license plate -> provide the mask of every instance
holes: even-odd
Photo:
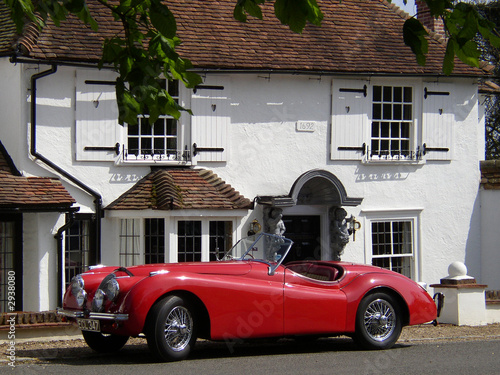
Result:
[[[100,332],[100,324],[99,320],[89,319],[78,319],[77,321],[78,325],[81,330],[86,331]]]

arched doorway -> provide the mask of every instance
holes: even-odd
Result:
[[[295,242],[286,261],[310,259],[322,259],[329,249],[330,243],[329,223],[330,219],[329,209],[347,206],[358,206],[363,198],[353,198],[348,196],[344,187],[340,180],[333,173],[323,170],[311,170],[300,176],[294,183],[288,196],[272,197],[259,197],[258,203],[269,206],[283,208],[283,221],[286,227],[285,236]]]

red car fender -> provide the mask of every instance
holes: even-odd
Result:
[[[269,280],[261,280],[254,278],[248,279],[237,276],[231,281],[227,275],[216,276],[191,273],[171,272],[164,274],[158,274],[140,281],[130,289],[120,304],[119,312],[129,314],[129,319],[115,333],[135,336],[142,332],[149,312],[154,303],[169,293],[188,293],[197,298],[205,307],[209,315],[210,323],[210,338],[215,339],[223,339],[227,334],[239,337],[254,336],[274,336],[283,334],[283,275],[277,272],[275,276],[279,287],[270,290]],[[227,322],[236,319],[235,324],[228,326]],[[275,301],[273,292],[279,297]],[[250,293],[241,293],[242,289]]]
[[[143,331],[147,316],[153,304],[163,296],[175,290],[181,289],[193,293],[190,279],[199,275],[171,274],[160,274],[144,278],[134,285],[128,292],[124,298],[118,310],[121,313],[129,314],[129,318],[121,327],[120,331],[130,336],[135,336],[139,334]]]
[[[347,309],[346,332],[354,332],[356,324],[356,316],[359,304],[365,295],[380,290],[384,290],[392,294],[400,300],[403,317],[403,325],[412,325],[425,323],[435,320],[437,316],[437,311],[436,306],[432,298],[425,290],[412,280],[396,273],[382,273],[370,272],[358,276],[352,280],[346,285],[341,287],[347,297]]]

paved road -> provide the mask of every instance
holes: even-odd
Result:
[[[136,375],[141,374],[198,374],[203,375],[266,374],[329,374],[334,375],[403,374],[438,374],[443,375],[478,374],[498,374],[500,370],[500,339],[466,341],[399,343],[392,350],[382,351],[361,351],[349,339],[337,338],[329,338],[310,343],[300,344],[290,340],[282,340],[278,342],[263,342],[239,345],[231,349],[222,343],[200,343],[189,360],[172,363],[156,363],[149,353],[146,344],[128,345],[119,353],[112,355],[99,355],[82,348],[80,352],[73,350],[49,352],[35,360],[18,361],[13,371],[4,364],[0,364],[0,373],[21,374],[75,374],[79,375],[102,374]]]

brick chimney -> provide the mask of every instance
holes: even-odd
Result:
[[[425,1],[421,0],[415,0],[416,7],[417,13],[417,19],[427,28],[431,31],[437,32],[442,35],[446,35],[445,34],[443,22],[440,18],[437,19],[430,15],[430,11]]]

